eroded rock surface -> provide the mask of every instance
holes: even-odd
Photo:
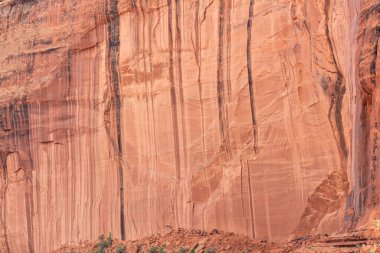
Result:
[[[379,66],[380,4],[377,0],[159,0],[155,1],[133,0],[36,0],[30,1],[2,0],[0,4],[0,214],[0,252],[47,252],[64,244],[73,244],[96,239],[99,234],[110,232],[120,239],[134,239],[173,228],[231,231],[254,238],[282,242],[300,236],[347,231],[378,219],[379,174],[378,155],[379,99],[377,70]]]

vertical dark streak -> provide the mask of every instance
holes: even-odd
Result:
[[[335,91],[334,96],[331,101],[329,116],[330,123],[332,124],[331,119],[331,109],[335,106],[334,116],[335,118],[335,123],[337,132],[337,136],[336,136],[341,154],[343,155],[343,159],[346,160],[348,155],[347,147],[344,136],[344,131],[342,121],[342,116],[341,111],[343,98],[345,93],[345,87],[342,88],[343,76],[338,66],[332,43],[331,36],[330,38],[329,23],[330,0],[326,0],[325,5],[325,31],[329,48],[332,56],[333,62],[335,66],[337,73],[337,80],[335,84],[334,91]]]
[[[174,78],[174,69],[173,52],[173,48],[172,15],[172,0],[168,0],[168,29],[169,35],[168,33],[169,47],[169,69],[170,89],[171,107],[173,131],[174,151],[175,157],[176,179],[179,180],[181,176],[180,173],[180,167],[179,144],[178,130],[177,107],[177,101],[175,85]]]
[[[180,160],[179,147],[178,125],[177,112],[177,100],[175,87],[174,76],[174,71],[173,48],[173,42],[172,19],[172,0],[168,0],[168,29],[169,51],[169,69],[170,89],[171,109],[172,119],[173,135],[175,162],[175,172],[177,184],[174,190],[174,198],[173,203],[175,202],[174,218],[176,219],[176,226],[179,226],[178,213],[177,196],[177,192],[179,181],[181,177],[180,164],[181,164]],[[174,204],[173,205],[174,209]]]
[[[184,98],[183,88],[182,81],[182,65],[181,52],[182,48],[181,41],[180,18],[181,12],[180,13],[181,7],[181,2],[180,0],[176,0],[176,47],[177,67],[178,83],[180,100],[181,108],[181,121],[182,125],[183,143],[184,164],[187,168],[187,163],[188,165],[186,150],[187,152],[187,137],[186,132],[187,134],[186,128],[187,124],[185,122],[186,116]]]
[[[224,29],[224,9],[225,5],[224,0],[220,0],[219,4],[218,37],[218,41],[217,74],[217,89],[218,109],[219,121],[220,133],[220,137],[223,143],[226,143],[228,140],[228,126],[226,126],[227,121],[226,123],[225,108],[224,85],[223,63],[223,59],[224,47],[223,43]]]
[[[254,96],[253,81],[252,73],[251,58],[251,39],[253,12],[254,0],[250,0],[249,11],[249,17],[247,23],[247,50],[246,48],[247,54],[247,64],[248,78],[248,82],[250,97],[250,106],[252,123],[254,142],[254,148],[256,154],[258,151],[258,134],[256,117],[255,108]]]
[[[64,211],[65,215],[64,220],[67,221],[68,223],[68,227],[70,227],[72,224],[68,222],[70,218],[70,206],[69,202],[70,198],[69,194],[70,190],[69,181],[70,181],[69,172],[72,169],[68,166],[66,170],[65,168],[64,180],[65,178],[64,186],[65,184],[64,201],[65,201],[64,206],[66,207]],[[36,191],[37,197],[36,195],[37,203],[37,212],[38,214],[41,206],[40,203],[39,191],[40,193],[39,179],[40,177],[38,169],[36,172]],[[64,100],[64,114],[66,115],[70,115],[69,112],[68,107],[69,109],[69,103],[67,98],[65,99]],[[38,215],[38,231],[40,231],[40,215]],[[66,129],[65,133],[68,139],[69,139],[69,129]],[[38,233],[38,241],[40,242],[41,240],[41,233]],[[68,232],[69,234],[69,228],[65,231],[69,237]],[[40,247],[38,251],[38,252],[42,252],[41,251]],[[67,159],[67,165],[70,163]],[[68,76],[68,80],[72,79]],[[41,244],[39,243],[39,248],[40,246]],[[69,75],[68,72],[67,75]],[[70,121],[72,120],[67,120]]]
[[[120,192],[120,223],[121,239],[125,241],[125,228],[124,205],[124,188],[123,175],[122,156],[123,154],[121,136],[121,125],[120,112],[121,104],[119,82],[119,74],[118,70],[119,66],[119,52],[120,40],[119,36],[120,30],[120,19],[118,9],[118,0],[106,0],[105,9],[105,14],[107,19],[108,39],[107,51],[108,67],[110,72],[111,90],[111,97],[115,111],[117,138],[118,171],[119,182]]]
[[[68,48],[67,57],[67,70],[66,76],[67,74],[67,90],[65,96],[65,103],[64,107],[66,111],[66,115],[72,115],[70,110],[71,106],[71,102],[69,100],[70,92],[72,81],[72,50]],[[71,238],[73,235],[73,219],[74,215],[70,215],[70,213],[74,213],[73,206],[74,206],[73,202],[75,202],[75,190],[74,186],[71,187],[73,188],[71,191],[67,190],[66,202],[67,210],[66,209],[67,220],[70,220],[69,226],[70,230],[66,232],[70,233],[69,237]],[[36,186],[37,196],[37,211],[39,212],[41,205],[39,193],[40,191],[40,187],[38,179],[39,179],[39,171],[37,170]],[[69,188],[69,182],[74,185],[72,183],[74,179],[73,170],[71,169],[72,175],[70,179],[69,174],[69,169],[65,170],[66,176],[66,181],[65,185]],[[39,230],[40,231],[41,222],[38,222]],[[39,243],[41,240],[41,233],[39,233]],[[71,210],[69,210],[70,205],[69,201],[71,198]],[[70,136],[69,129],[67,131],[67,136]],[[73,119],[69,119],[70,125],[72,120]],[[37,217],[40,218],[40,216]]]
[[[27,72],[30,76],[33,72],[34,66],[34,61],[35,53],[31,53],[30,56],[30,60],[27,67]]]
[[[70,93],[70,89],[72,82],[72,65],[73,61],[72,52],[70,48],[67,52],[67,72],[66,76],[67,80],[67,88],[65,100],[65,107],[67,115],[71,115],[72,103],[69,99]],[[72,189],[70,192],[70,198],[67,198],[67,207],[69,207],[66,213],[70,218],[69,226],[70,230],[69,238],[73,236],[74,215],[68,215],[71,213],[75,213],[74,208],[75,204],[75,187],[72,187]],[[41,203],[39,195],[40,189],[40,185],[38,180],[39,178],[39,173],[37,169],[37,186],[36,184],[37,190],[37,210],[39,211],[41,208]],[[67,168],[66,172],[67,178],[67,189],[69,189],[69,180],[72,186],[75,179],[74,171],[75,170],[71,169],[71,177],[69,177],[69,171]],[[69,139],[70,133],[70,128],[67,131],[67,136]],[[38,221],[39,231],[41,231],[41,223]],[[38,233],[39,238],[39,242],[41,242],[41,233]],[[71,126],[73,123],[70,117],[69,122]],[[38,107],[38,113],[40,113],[40,104]],[[69,199],[71,199],[71,203],[69,205]],[[71,160],[75,160],[73,157]],[[69,145],[72,146],[71,142]],[[73,156],[76,154],[74,152]],[[40,216],[37,217],[40,218]]]
[[[231,11],[232,5],[231,7],[232,0],[228,1],[227,2],[227,11],[226,15],[227,23],[227,82],[228,98],[229,103],[231,100],[231,86],[232,88],[231,81]]]
[[[253,206],[252,190],[251,183],[251,176],[249,163],[247,160],[247,170],[248,176],[247,174],[248,179],[249,193],[249,198],[250,210],[251,228],[252,237],[254,238],[256,236],[255,233],[254,215],[253,214],[254,209]]]
[[[338,130],[339,138],[339,144],[345,158],[345,160],[348,156],[348,151],[346,145],[346,141],[345,141],[343,125],[342,116],[341,109],[342,111],[342,105],[344,97],[346,91],[346,87],[345,86],[341,87],[342,80],[339,81],[340,84],[336,86],[336,91],[338,95],[337,95],[335,107],[335,119]]]
[[[67,86],[68,86],[67,88],[66,97],[69,97],[70,95],[71,77],[72,79],[71,74],[71,67],[72,55],[72,51],[70,48],[67,53],[67,78],[68,82]]]
[[[25,166],[25,173],[26,177],[25,184],[25,192],[26,210],[27,220],[28,240],[28,244],[30,253],[34,253],[34,246],[33,223],[33,211],[34,207],[33,200],[33,196],[32,173],[32,158],[30,150],[29,135],[29,128],[30,130],[29,121],[29,110],[27,102],[25,97],[22,102],[20,110],[21,110],[20,118],[20,122],[22,125],[21,131],[26,131],[25,137],[24,141],[23,146],[27,148],[26,156],[26,164],[22,164]],[[24,133],[19,133],[20,136]]]
[[[367,155],[368,153],[368,145],[370,136],[369,135],[370,130],[369,125],[370,125],[369,120],[367,113],[368,110],[371,105],[367,102],[367,96],[364,96],[361,105],[360,121],[361,131],[361,138],[359,138],[359,142],[358,146],[361,147],[358,152],[358,162],[359,166],[358,179],[358,184],[360,188],[359,197],[362,193],[362,189],[366,189],[368,186],[368,179],[367,181],[369,167]],[[357,208],[355,215],[359,216],[363,215],[366,207],[364,203],[359,200],[358,202],[359,206]]]
[[[376,87],[376,72],[377,66],[378,48],[378,44],[380,33],[380,26],[377,26],[373,34],[372,42],[373,44],[373,54],[370,65],[370,78],[373,85],[374,86]]]

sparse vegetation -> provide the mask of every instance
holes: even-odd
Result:
[[[149,253],[166,253],[166,252],[163,247],[152,247],[149,251]]]
[[[99,240],[97,244],[97,248],[99,248],[94,252],[97,253],[105,253],[105,249],[112,245],[113,239],[112,240],[112,235],[110,232],[109,235],[106,240],[104,234],[99,235],[98,240]]]
[[[182,246],[178,251],[178,253],[187,253],[187,252],[191,253],[195,253],[195,249],[190,249],[192,250],[188,251],[184,248]],[[208,253],[216,253],[216,248],[214,247],[209,248],[211,249],[207,249],[203,252]],[[161,253],[162,252],[156,251],[151,251],[153,252],[157,252]],[[151,252],[150,250],[149,253]]]
[[[126,251],[125,246],[121,244],[119,244],[116,249],[116,253],[125,253]]]

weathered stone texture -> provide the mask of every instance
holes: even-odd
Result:
[[[28,1],[2,0],[0,7],[0,252],[47,252],[64,244],[96,239],[100,233],[112,232],[114,237],[132,239],[178,227],[231,231],[257,238],[280,241],[301,235],[338,232],[363,225],[377,217],[379,197],[378,120],[380,114],[378,76],[379,65],[380,5],[376,0],[137,0],[38,0]]]

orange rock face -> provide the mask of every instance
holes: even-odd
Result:
[[[343,232],[377,220],[380,182],[378,150],[380,106],[378,41],[380,33],[380,3],[376,0],[193,0],[85,0],[0,0],[0,252],[47,252],[64,244],[96,239],[99,234],[112,232],[116,238],[133,239],[179,227],[198,229],[231,231],[259,239],[281,241],[310,234]]]

